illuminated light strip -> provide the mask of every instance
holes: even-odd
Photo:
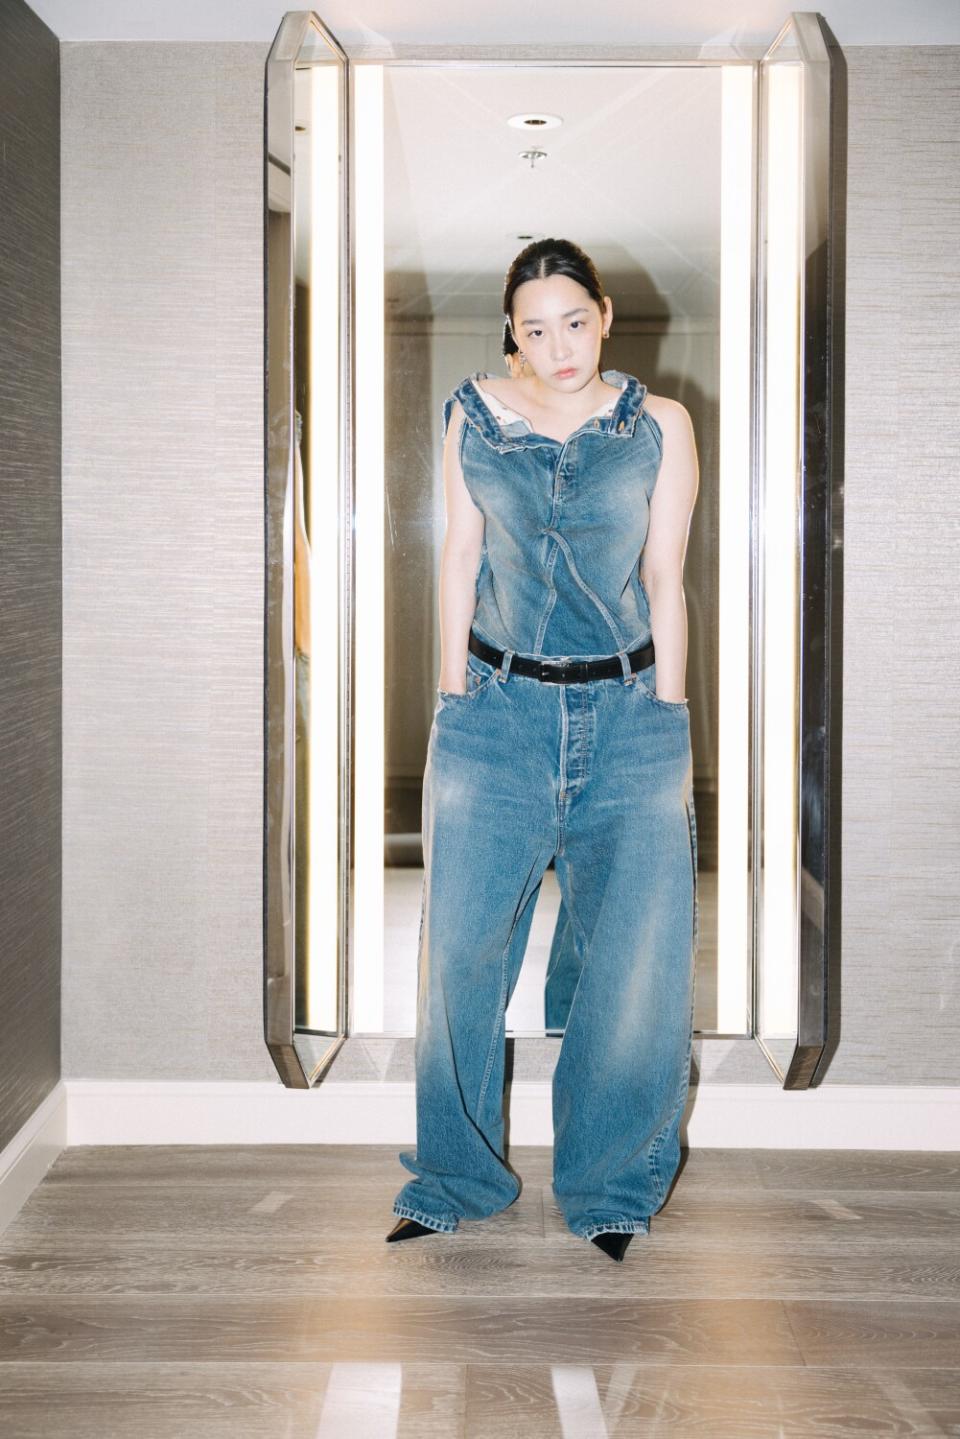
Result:
[[[797,855],[798,611],[800,374],[799,369],[802,247],[801,186],[801,134],[802,70],[798,64],[784,63],[768,66],[767,155],[766,349],[764,543],[763,847],[762,981],[757,1028],[764,1037],[796,1036],[797,994]]]
[[[339,841],[338,688],[336,668],[327,669],[327,638],[335,633],[340,604],[338,487],[340,430],[340,366],[338,317],[340,305],[340,213],[329,197],[339,195],[339,77],[336,65],[316,65],[310,68],[310,185],[309,326],[310,348],[309,423],[310,551],[310,630],[311,634],[309,784],[309,888],[308,1027],[337,1032],[338,855]]]
[[[746,1033],[749,971],[750,880],[748,861],[749,823],[750,535],[751,489],[751,271],[753,208],[754,67],[723,66],[721,84],[721,211],[719,513],[718,875],[717,880],[717,1030],[728,1033]]]
[[[381,1033],[384,1027],[385,628],[384,619],[384,399],[385,391],[383,66],[361,65],[354,70],[356,183],[355,205],[356,483],[355,831],[354,950],[351,1031]]]

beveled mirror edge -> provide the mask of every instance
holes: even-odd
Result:
[[[804,646],[802,682],[812,690],[814,714],[806,706],[800,712],[810,719],[802,734],[816,759],[801,776],[802,791],[812,797],[801,809],[800,857],[804,870],[818,878],[823,888],[816,923],[809,923],[802,937],[797,1050],[785,1080],[784,1088],[813,1087],[822,1080],[839,1038],[842,919],[843,564],[844,417],[846,149],[847,101],[846,71],[843,53],[822,14],[805,12],[798,17],[802,46],[816,61],[822,91],[814,140],[819,152],[813,159],[819,181],[809,188],[812,202],[823,207],[822,298],[806,307],[816,339],[812,372],[820,387],[808,407],[809,421],[804,428],[816,450],[820,473],[805,500],[804,528],[815,542],[803,548],[811,572],[808,586],[814,631],[823,635],[822,653],[814,645]]]
[[[294,901],[295,714],[293,652],[293,551],[290,518],[293,503],[294,435],[293,334],[294,291],[293,214],[294,80],[296,61],[311,30],[320,34],[341,63],[340,142],[347,150],[347,58],[340,45],[312,11],[292,11],[284,15],[265,62],[263,155],[264,275],[264,551],[263,1008],[264,1040],[284,1087],[311,1088],[328,1068],[346,1039],[344,885],[338,884],[337,960],[338,1030],[324,1050],[307,1066],[296,1047]],[[346,263],[347,157],[344,152],[341,170],[341,296],[349,295],[343,280]],[[341,764],[341,838],[349,828],[342,799],[351,789],[349,769]],[[340,345],[342,354],[349,326],[341,304]],[[340,745],[349,728],[341,712],[339,720]],[[341,433],[340,458],[352,448]]]
[[[842,578],[843,574],[843,363],[846,88],[842,52],[822,16],[816,12],[793,12],[760,62],[762,127],[766,66],[790,31],[794,31],[805,75],[803,125],[804,272],[802,279],[801,463],[799,713],[797,756],[797,1038],[788,1061],[783,1065],[759,1033],[753,1037],[785,1089],[806,1089],[821,1077],[837,1040],[841,935]],[[759,356],[763,357],[762,284],[758,294]],[[760,203],[758,253],[763,254],[762,209]]]

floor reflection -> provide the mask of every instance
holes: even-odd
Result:
[[[402,1391],[402,1365],[397,1363],[387,1364],[339,1363],[331,1367],[314,1439],[381,1439],[397,1439]]]

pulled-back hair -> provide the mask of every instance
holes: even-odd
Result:
[[[512,315],[515,293],[522,284],[535,279],[545,279],[555,274],[567,275],[581,285],[602,310],[604,293],[601,281],[594,262],[579,246],[567,239],[547,238],[530,243],[514,259],[506,275],[503,302],[503,312],[512,327]]]

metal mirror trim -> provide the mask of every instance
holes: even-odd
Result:
[[[305,860],[306,816],[297,807],[297,784],[298,664],[294,643],[294,530],[298,517],[300,415],[296,411],[295,343],[297,199],[296,185],[297,73],[320,58],[339,67],[336,119],[339,163],[339,294],[337,343],[340,369],[337,476],[324,476],[327,494],[337,494],[340,594],[351,574],[344,519],[352,513],[347,366],[349,351],[349,198],[348,169],[349,64],[341,46],[311,11],[285,14],[266,60],[264,114],[264,293],[265,436],[263,963],[264,1038],[284,1086],[309,1089],[329,1066],[346,1036],[346,959],[349,810],[352,781],[346,711],[350,650],[343,628],[349,606],[342,600],[336,621],[323,634],[325,677],[336,697],[338,759],[336,917],[333,1022],[311,1030],[298,1023],[298,958],[302,969],[305,923],[297,924],[306,909],[297,903],[298,831],[301,863]]]
[[[800,71],[799,335],[797,445],[797,550],[799,605],[796,663],[799,700],[796,754],[796,915],[797,1035],[785,1050],[776,1048],[755,1028],[755,1039],[786,1089],[807,1088],[821,1076],[835,1040],[834,1007],[838,999],[841,946],[841,771],[842,737],[844,229],[846,148],[846,87],[843,57],[822,16],[811,11],[792,13],[760,63],[761,153],[758,253],[767,279],[765,232],[770,167],[775,161],[764,148],[772,66],[786,62]],[[758,286],[758,345],[765,370],[769,358],[765,325],[765,283]],[[762,641],[762,605],[754,635]],[[767,418],[762,404],[757,408],[761,431]],[[754,991],[754,1015],[759,1014],[759,995]],[[755,873],[762,875],[762,861],[756,856]]]

